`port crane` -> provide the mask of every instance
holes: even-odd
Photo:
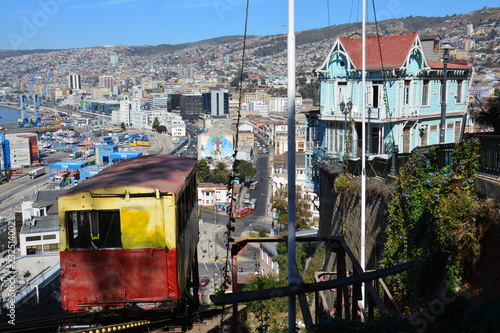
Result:
[[[43,98],[45,95],[48,83],[49,83],[51,76],[53,67],[49,66],[48,72],[41,92],[39,95],[34,94],[34,115],[32,119],[31,120],[32,125],[35,126],[40,126],[41,124],[41,119],[40,108],[43,102]]]
[[[27,114],[27,109],[29,102],[29,100],[32,94],[34,84],[36,81],[37,74],[40,66],[36,65],[30,83],[27,94],[22,94],[20,99],[21,117],[18,121],[18,126],[21,127],[25,127],[30,126],[30,123]]]

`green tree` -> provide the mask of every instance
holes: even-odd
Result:
[[[123,130],[127,130],[126,129],[125,125],[122,121],[121,125],[120,125]]]
[[[211,173],[210,168],[206,160],[204,159],[202,159],[198,161],[196,171],[197,180],[198,182],[202,182],[209,178],[209,177]]]
[[[492,127],[494,131],[494,134],[500,134],[500,89],[495,89],[494,97],[489,98],[485,105],[479,101],[472,103],[471,108],[471,115],[475,122],[479,125],[487,128]]]
[[[157,130],[158,126],[160,126],[160,122],[158,118],[156,117],[155,116],[152,126],[153,130]]]
[[[226,183],[229,177],[230,173],[226,166],[224,162],[218,162],[216,165],[215,169],[211,171],[210,177],[210,181],[216,183]]]
[[[304,86],[307,82],[307,78],[303,76],[299,77],[298,76],[297,80],[296,80],[299,86]]]
[[[315,80],[310,83],[303,85],[299,90],[299,91],[303,98],[309,98],[313,99],[314,106],[315,105],[319,104],[319,86],[320,88],[319,80]]]
[[[236,163],[236,169],[237,175],[245,181],[253,178],[256,176],[257,172],[256,168],[250,162],[243,160],[237,160]]]
[[[166,126],[162,125],[158,126],[156,129],[159,133],[163,133],[167,132],[167,130]]]
[[[239,87],[241,79],[241,76],[239,72],[234,79],[230,82],[230,86],[235,88]],[[247,72],[243,73],[243,81],[249,80],[248,79],[249,77],[247,73],[245,73]]]
[[[313,215],[309,209],[309,201],[303,192],[301,187],[297,185],[296,188],[296,201],[295,205],[296,209],[296,226],[298,230],[309,229],[309,227],[307,224],[307,220]],[[284,187],[277,188],[273,196],[273,203],[272,208],[276,208],[280,215],[278,217],[278,223],[283,224],[287,224],[288,220],[288,190],[286,186]]]
[[[248,302],[248,311],[254,314],[258,323],[257,332],[283,332],[286,328],[286,313],[282,310],[287,308],[287,303],[288,301],[286,297],[273,297],[275,298],[262,301]],[[243,288],[244,291],[256,291],[266,289],[276,288],[286,286],[286,280],[282,281],[275,275],[256,275]],[[255,325],[255,322],[251,323]]]

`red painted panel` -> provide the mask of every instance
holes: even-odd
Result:
[[[138,302],[161,302],[178,300],[180,295],[177,276],[176,250],[167,250],[163,248],[146,248],[144,249],[109,250],[86,250],[66,251],[60,252],[61,270],[61,300],[63,308],[72,311],[80,311],[83,307],[100,306],[120,306]]]

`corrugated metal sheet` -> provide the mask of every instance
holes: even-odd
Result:
[[[29,140],[28,138],[18,137],[12,136],[14,137],[9,138],[8,140],[11,145],[13,145],[23,143],[29,144]]]
[[[12,168],[18,168],[28,166],[31,164],[29,155],[28,157],[25,158],[21,157],[11,158],[11,164]]]
[[[159,154],[136,157],[118,162],[106,168],[93,177],[89,178],[78,185],[68,190],[64,196],[67,196],[94,189],[129,186],[151,189],[158,189],[162,192],[177,194],[181,190],[184,185],[184,181],[193,171],[196,164],[196,159],[189,158],[172,155],[166,155]]]
[[[21,149],[29,149],[30,146],[28,142],[24,142],[26,143],[19,143],[11,144],[10,146],[11,152],[12,150]]]

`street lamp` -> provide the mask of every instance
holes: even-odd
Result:
[[[449,42],[443,41],[440,48],[443,52],[442,58],[443,60],[443,80],[442,85],[441,104],[441,108],[440,131],[440,144],[445,143],[446,118],[446,92],[447,70],[447,63],[448,65],[450,55],[449,54],[450,50],[453,50],[454,48]]]
[[[368,118],[367,139],[367,154],[370,154],[371,152],[371,127],[370,123],[371,115],[371,104],[368,105],[368,111],[367,109],[368,114]]]
[[[344,127],[344,162],[346,162],[347,158],[348,151],[347,150],[347,115],[351,112],[353,104],[351,100],[350,99],[347,103],[347,104],[342,101],[339,106],[341,111],[344,115],[345,116]]]

